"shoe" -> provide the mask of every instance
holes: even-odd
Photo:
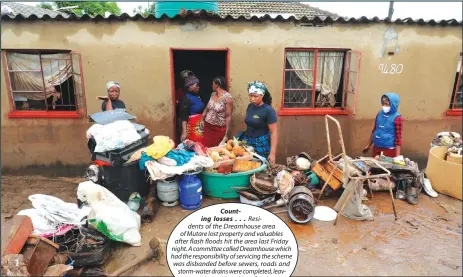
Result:
[[[405,191],[404,191],[400,189],[399,188],[396,192],[396,199],[403,200],[405,200],[406,196]]]
[[[432,186],[429,180],[425,178],[423,184],[423,189],[429,196],[434,198],[438,197],[438,193],[437,192],[433,190]]]
[[[396,198],[396,199],[403,200],[407,199],[406,198],[406,195],[404,187],[404,181],[400,181],[397,183]]]
[[[418,204],[418,200],[419,200],[418,196],[419,190],[417,188],[413,187],[409,187],[407,193],[407,201],[409,204],[416,205]]]

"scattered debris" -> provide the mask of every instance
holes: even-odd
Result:
[[[445,212],[449,213],[449,212],[445,206],[439,202],[436,202],[437,204],[438,205],[444,209],[445,211]]]
[[[444,217],[438,215],[433,218],[436,220],[442,220],[447,222],[450,220],[448,218],[444,218]]]
[[[160,258],[163,254],[163,252],[160,241],[155,237],[150,240],[149,245],[149,250],[146,254],[142,256],[137,258],[134,262],[127,264],[121,267],[110,274],[107,276],[118,276],[136,266],[143,262],[154,258],[155,259],[159,260]]]
[[[57,264],[57,265],[50,266],[46,271],[43,276],[55,277],[58,276],[63,276],[68,272],[73,269],[73,267],[68,265],[61,264]]]
[[[412,220],[405,220],[405,222],[412,226],[414,229],[419,229],[419,224],[415,223],[416,220],[414,219],[410,219]]]
[[[452,264],[443,260],[439,259],[438,262],[440,264],[446,266],[455,270],[457,270],[460,266]]]
[[[21,254],[11,254],[7,255],[2,255],[1,266],[1,275],[4,276],[30,276],[30,275],[27,269],[24,256]]]
[[[5,219],[9,219],[13,217],[13,214],[9,213],[5,214],[4,217]]]
[[[50,265],[52,265],[65,264],[69,258],[70,257],[66,254],[65,254],[59,253],[61,254],[56,254],[52,259]]]
[[[33,276],[42,276],[46,272],[49,265],[56,253],[60,246],[47,239],[37,235],[30,235],[24,247],[21,252],[25,259],[27,267],[28,272]]]

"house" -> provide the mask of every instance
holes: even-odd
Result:
[[[27,14],[3,15],[1,19],[2,53],[1,93],[2,107],[2,165],[3,169],[42,165],[82,165],[90,162],[85,133],[90,125],[86,115],[100,111],[101,103],[95,97],[105,94],[106,81],[115,80],[121,82],[121,96],[131,113],[154,134],[174,136],[175,89],[179,87],[178,74],[183,69],[193,70],[202,82],[201,91],[206,100],[211,91],[210,86],[213,76],[224,75],[228,81],[228,88],[235,98],[232,127],[235,134],[244,128],[243,120],[248,101],[246,86],[249,81],[259,79],[267,83],[273,98],[273,104],[279,115],[279,145],[276,158],[283,163],[286,156],[305,151],[317,158],[327,154],[324,114],[331,114],[340,121],[346,148],[351,156],[359,155],[370,135],[383,93],[393,91],[401,95],[400,110],[405,119],[403,154],[419,162],[424,168],[431,141],[437,132],[450,130],[460,132],[462,128],[461,71],[462,23],[455,20],[442,21],[370,19],[364,17],[348,19],[298,3],[240,3],[219,3],[219,15],[212,15],[202,11],[190,11],[173,19],[126,15],[97,17],[54,14],[44,11]]]

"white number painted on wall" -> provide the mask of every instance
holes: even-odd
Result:
[[[403,70],[403,64],[389,64],[391,65],[385,64],[379,64],[378,68],[381,72],[383,74],[401,74]]]

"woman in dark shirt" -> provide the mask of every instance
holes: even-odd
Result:
[[[277,116],[275,111],[271,105],[272,103],[272,98],[265,84],[259,81],[248,83],[248,91],[251,103],[248,105],[245,118],[245,122],[247,127],[245,132],[244,132],[239,135],[239,139],[246,141],[248,145],[253,147],[256,153],[268,159],[269,163],[274,163],[276,154],[277,143]]]
[[[200,128],[200,124],[201,118],[205,105],[198,94],[199,92],[199,85],[200,83],[196,76],[190,75],[185,78],[185,87],[187,90],[185,94],[182,98],[180,102],[179,108],[178,119],[181,123],[180,126],[180,142],[184,142],[187,138],[193,141],[200,142],[202,138],[202,131]]]
[[[125,105],[123,101],[119,100],[120,92],[120,86],[119,82],[111,81],[106,84],[107,94],[109,96],[103,97],[97,97],[101,100],[104,100],[101,107],[102,111],[114,110],[117,109],[126,109]]]

